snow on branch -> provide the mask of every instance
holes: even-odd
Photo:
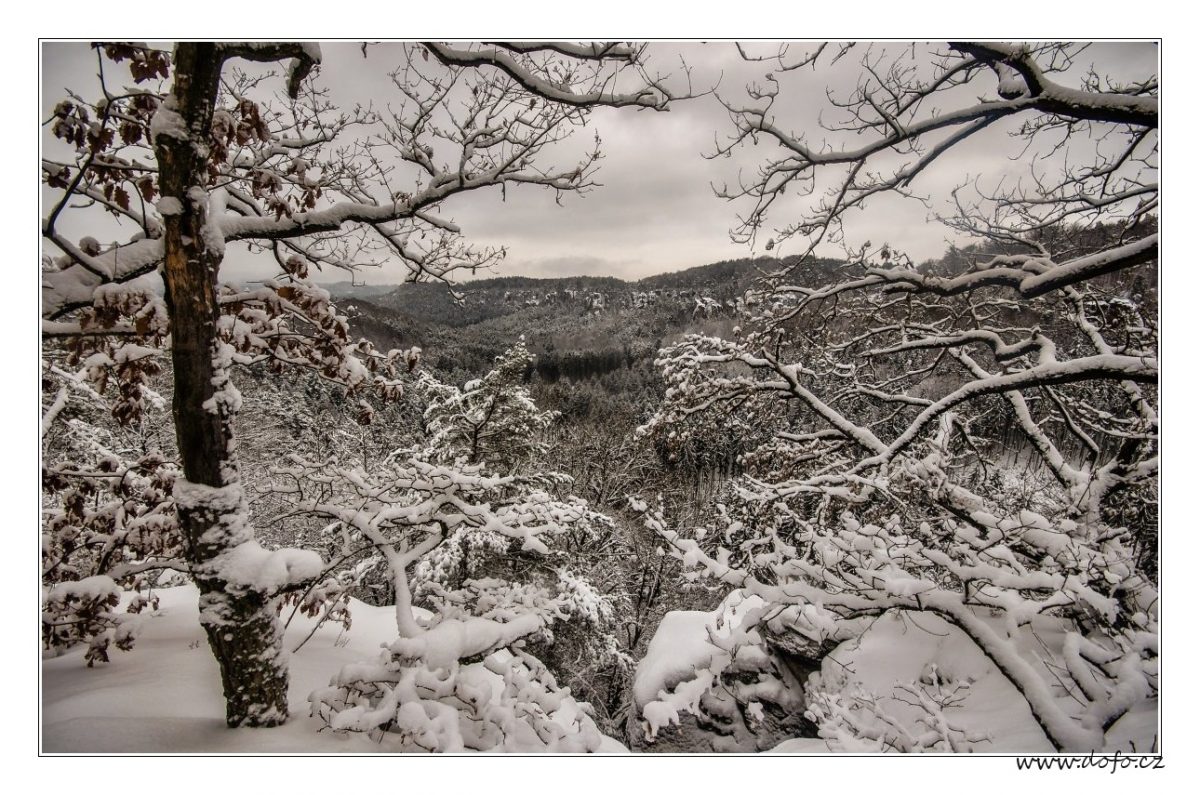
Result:
[[[607,74],[588,68],[589,62],[618,61],[637,68],[641,50],[614,44],[595,44],[585,46],[556,43],[539,44],[526,42],[503,45],[480,45],[465,47],[435,42],[426,42],[422,45],[447,66],[472,67],[484,66],[498,69],[534,94],[558,102],[581,106],[634,106],[664,110],[672,97],[661,84],[650,83],[633,92],[620,92],[613,87],[620,73]],[[551,52],[569,56],[580,63],[567,65],[557,72],[545,68],[529,57],[544,52]]]
[[[806,237],[805,250],[811,253],[820,242],[840,239],[847,213],[888,192],[911,198],[920,181],[964,141],[1009,119],[1022,120],[1015,133],[1033,147],[1056,152],[1066,144],[1038,137],[1041,132],[1062,127],[1095,152],[1094,160],[1069,160],[1061,179],[1034,163],[1027,180],[1018,185],[1000,183],[994,193],[980,197],[999,212],[990,233],[1011,238],[1045,225],[1047,218],[1089,214],[1119,217],[1133,201],[1141,202],[1140,215],[1157,205],[1157,82],[1151,79],[1127,88],[1101,84],[1097,77],[1080,89],[1069,89],[1048,78],[1048,70],[1060,70],[1077,56],[1078,46],[1057,44],[1030,46],[953,42],[946,49],[898,50],[881,46],[868,48],[861,58],[862,76],[847,97],[829,96],[832,113],[817,118],[818,133],[796,133],[782,126],[783,84],[769,73],[765,84],[750,86],[751,103],[724,101],[735,130],[710,156],[723,156],[744,145],[773,146],[776,152],[760,166],[756,175],[718,188],[718,195],[750,204],[732,233],[736,240],[753,242],[786,193],[808,198],[802,217],[777,226],[767,248],[794,236]],[[820,49],[800,64],[815,63],[823,56]],[[843,48],[830,60],[830,67],[848,51]],[[1121,148],[1109,143],[1119,138],[1129,141]]]
[[[1005,94],[1028,97],[1037,101],[1036,108],[1041,111],[1067,117],[1156,128],[1158,124],[1158,96],[1131,95],[1118,92],[1100,92],[1069,89],[1048,79],[1029,49],[1004,43],[950,42],[950,49],[970,55],[998,69],[1008,67],[1018,74],[1023,85],[1018,87],[1002,78],[1001,89]]]
[[[760,623],[807,637],[811,644],[836,643],[858,636],[871,624],[866,619],[896,610],[931,611],[962,629],[1030,702],[1034,716],[1057,747],[1078,750],[1103,746],[1101,725],[1066,707],[1047,681],[1051,669],[1040,670],[1024,658],[1016,645],[1017,630],[1042,614],[1070,615],[1071,608],[1101,619],[1110,628],[1120,610],[1133,619],[1134,627],[1108,630],[1103,653],[1078,678],[1102,683],[1089,688],[1087,713],[1105,714],[1109,726],[1135,702],[1128,693],[1150,698],[1157,690],[1157,663],[1144,652],[1156,633],[1157,617],[1145,607],[1155,605],[1158,591],[1132,569],[1123,540],[1089,538],[1082,527],[1069,522],[1055,528],[1042,516],[1027,511],[1020,520],[999,520],[978,511],[971,521],[987,529],[984,533],[967,524],[950,524],[947,535],[933,534],[927,525],[907,532],[894,517],[887,526],[860,523],[852,514],[844,513],[836,533],[797,518],[801,532],[785,536],[769,530],[754,546],[787,550],[810,547],[813,553],[803,559],[788,553],[775,564],[760,564],[770,577],[761,579],[752,570],[735,568],[706,554],[696,542],[667,527],[661,514],[648,514],[647,521],[668,542],[685,567],[695,567],[758,598],[772,609],[754,612],[739,628],[746,633]],[[1130,602],[1125,605],[1105,595],[1119,581]],[[997,610],[1006,618],[1000,627],[980,616]],[[776,510],[792,511],[776,496]]]

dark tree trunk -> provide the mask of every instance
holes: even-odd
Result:
[[[179,201],[181,214],[164,213],[164,279],[171,323],[174,388],[173,416],[186,484],[177,489],[178,515],[188,560],[200,591],[201,620],[220,668],[229,726],[272,726],[286,721],[288,714],[288,674],[272,597],[248,587],[229,583],[218,564],[221,554],[252,539],[239,477],[233,431],[236,404],[217,334],[218,307],[215,284],[224,249],[206,246],[204,230],[208,205],[206,185],[208,144],[223,58],[218,46],[210,43],[182,43],[175,48],[174,83],[167,113],[154,142],[159,166],[160,194]]]

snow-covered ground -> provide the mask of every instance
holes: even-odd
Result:
[[[382,749],[363,734],[333,734],[320,720],[309,717],[308,694],[325,685],[344,664],[376,658],[381,646],[396,639],[395,609],[352,601],[352,624],[349,630],[329,621],[291,658],[290,698],[292,717],[286,725],[270,729],[227,729],[224,720],[224,707],[218,671],[199,622],[195,586],[161,589],[158,615],[147,615],[133,651],[111,651],[111,662],[87,668],[83,645],[57,657],[42,661],[42,751],[48,753],[372,753]],[[298,613],[285,633],[285,648],[294,649],[311,632],[316,620]],[[625,748],[615,740],[605,740],[604,752],[625,752]]]
[[[354,602],[352,628],[344,632],[340,624],[326,623],[291,660],[290,700],[293,718],[284,726],[267,730],[226,728],[218,669],[199,622],[195,586],[161,589],[159,615],[147,615],[133,651],[111,653],[111,663],[86,668],[82,645],[57,658],[45,659],[42,666],[42,748],[44,752],[203,752],[233,753],[370,752],[376,744],[361,736],[335,736],[327,731],[318,733],[321,721],[308,717],[307,696],[316,687],[327,685],[330,677],[344,664],[377,654],[380,645],[396,634],[394,609]],[[296,647],[312,629],[316,621],[298,613],[285,634],[285,648]]]
[[[373,753],[382,748],[363,734],[334,735],[308,714],[308,695],[346,664],[372,658],[396,636],[394,609],[352,602],[353,625],[349,631],[332,622],[321,626],[290,662],[292,720],[272,730],[226,728],[217,669],[199,622],[194,586],[161,589],[158,615],[147,615],[133,652],[111,652],[112,662],[87,668],[82,646],[55,658],[46,658],[42,665],[42,751],[48,753]],[[953,716],[961,725],[990,736],[977,750],[986,753],[1047,753],[1053,750],[1015,689],[961,633],[933,616],[881,618],[858,642],[844,645],[827,661],[823,675],[830,678],[840,670],[872,692],[887,693],[893,680],[918,679],[931,662],[943,676],[971,681],[970,695]],[[708,643],[709,631],[726,632],[736,610],[720,609],[712,613],[682,612],[667,614],[639,667],[634,689],[639,711],[662,689],[670,690],[705,668],[714,648]],[[1118,746],[1145,748],[1156,732],[1157,714],[1148,709],[1124,717],[1112,735]],[[829,753],[824,739],[795,739],[779,745],[776,753]],[[295,648],[312,630],[316,620],[297,614],[286,633],[286,649]],[[618,742],[607,738],[602,751],[612,753],[627,750]],[[899,702],[887,706],[904,711]]]
[[[943,681],[961,681],[970,685],[965,697],[945,713],[960,728],[985,738],[972,744],[973,753],[1050,754],[1056,752],[1018,690],[963,632],[935,615],[903,613],[881,616],[858,640],[846,642],[824,660],[820,676],[826,691],[858,687],[879,697],[879,706],[902,721],[915,726],[920,713],[893,691],[895,683],[925,681],[933,671]],[[708,687],[710,668],[723,652],[709,640],[728,637],[740,615],[759,603],[754,596],[746,599],[736,591],[713,612],[677,611],[666,614],[637,669],[633,688],[636,707],[652,726],[665,726],[698,700],[697,687]],[[1158,714],[1152,702],[1125,715],[1108,733],[1109,751],[1144,752],[1157,748]],[[1031,627],[1021,628],[1021,645],[1025,655],[1052,684],[1053,674],[1034,653],[1035,648],[1051,654],[1062,645],[1062,628],[1054,618],[1040,616]],[[774,753],[828,753],[837,748],[824,739],[796,737],[773,748]],[[1059,687],[1055,693],[1071,710],[1072,698]]]
[[[865,690],[882,695],[881,706],[898,717],[916,721],[917,710],[891,694],[894,682],[921,681],[934,670],[943,682],[957,680],[969,683],[969,690],[960,704],[945,713],[962,728],[988,737],[972,746],[975,753],[1055,753],[1054,748],[1035,720],[1026,700],[1003,674],[965,634],[936,615],[907,613],[882,616],[859,640],[844,644],[823,662],[821,675],[827,686],[839,679],[861,685]],[[1108,750],[1149,752],[1156,745],[1157,713],[1150,701],[1145,708],[1135,709],[1119,720],[1107,734]],[[1043,662],[1047,653],[1056,661],[1064,633],[1056,619],[1042,616],[1020,630],[1020,644],[1025,658],[1034,665],[1053,688],[1056,683],[1053,671]],[[1078,711],[1075,700],[1059,686],[1053,691],[1068,711]],[[802,752],[805,748],[785,744],[776,751]]]

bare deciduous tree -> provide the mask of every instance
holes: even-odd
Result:
[[[1056,749],[1076,751],[1103,748],[1108,731],[1128,712],[1157,698],[1157,590],[1152,557],[1138,552],[1156,534],[1158,453],[1156,296],[1158,99],[1156,77],[1119,85],[1088,70],[1077,89],[1057,79],[1081,58],[1078,46],[951,43],[938,48],[870,49],[862,56],[859,83],[847,98],[831,97],[820,132],[792,133],[775,118],[785,107],[781,73],[825,66],[855,50],[827,47],[793,60],[785,49],[766,58],[775,69],[744,104],[725,103],[736,130],[717,155],[747,144],[772,152],[755,175],[718,193],[749,206],[732,235],[752,242],[797,194],[800,211],[774,228],[766,248],[799,241],[802,255],[785,261],[747,296],[746,329],[734,340],[693,337],[661,353],[668,398],[645,432],[686,429],[728,410],[770,425],[775,437],[746,458],[747,476],[736,484],[716,543],[671,529],[661,513],[648,518],[687,563],[765,600],[749,621],[800,639],[799,646],[815,657],[864,631],[874,617],[897,611],[933,611],[966,634],[1013,684]],[[976,242],[940,263],[915,264],[886,245],[872,245],[854,212],[887,195],[913,196],[928,175],[953,167],[949,154],[986,129],[1005,125],[1024,146],[1029,173],[1016,183],[991,174],[962,184],[950,196],[945,222]],[[840,242],[847,254],[836,266],[815,259],[820,246]],[[1062,643],[1027,649],[1039,632],[1062,633]],[[1038,479],[1038,493],[1017,495],[1014,479]],[[1012,471],[1028,455],[1036,461],[1025,476]],[[837,702],[817,692],[814,704]]]

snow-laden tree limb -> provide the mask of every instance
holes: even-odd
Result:
[[[866,52],[857,86],[804,134],[781,127],[784,80],[771,74],[750,90],[750,105],[726,103],[735,131],[716,154],[755,144],[768,150],[758,174],[717,194],[750,204],[732,234],[751,242],[783,205],[782,196],[800,194],[797,213],[776,226],[766,248],[801,238],[801,255],[785,258],[742,298],[743,319],[732,340],[692,336],[663,349],[657,361],[667,385],[663,404],[640,432],[659,444],[682,445],[714,423],[766,441],[741,458],[744,474],[728,486],[709,526],[687,533],[657,511],[645,519],[687,568],[763,601],[763,609],[742,624],[781,633],[814,657],[862,634],[872,620],[889,613],[933,613],[958,628],[1017,690],[1052,744],[1060,750],[1100,750],[1123,716],[1157,702],[1157,490],[1158,452],[1157,205],[1157,78],[1116,86],[1091,73],[1080,90],[1055,82],[1079,52],[1071,45],[952,45],[947,49]],[[1032,167],[1020,184],[981,178],[950,192],[945,223],[977,241],[936,261],[916,264],[889,246],[870,243],[856,213],[886,193],[907,197],[968,138],[1009,119]],[[960,750],[969,740],[945,726],[929,735],[879,709],[876,697],[850,689],[810,691],[815,717],[841,746],[921,750],[921,736]],[[941,720],[936,704],[896,681],[930,720]],[[839,262],[815,258],[818,245],[841,242],[846,254]],[[828,52],[803,59],[775,57],[780,66],[817,64]],[[1054,637],[1028,646],[1034,626],[1053,626]]]

